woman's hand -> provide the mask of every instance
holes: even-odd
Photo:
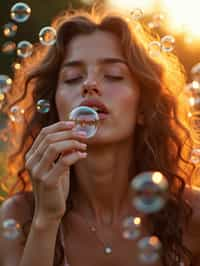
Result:
[[[86,135],[78,135],[72,131],[74,124],[74,122],[61,121],[47,127],[43,128],[35,140],[31,148],[25,156],[25,168],[29,171],[33,188],[35,203],[35,211],[34,216],[38,220],[38,224],[42,219],[49,220],[60,220],[64,214],[66,209],[66,201],[69,193],[70,183],[70,166],[79,160],[86,157],[87,155],[86,151],[87,145],[81,142],[86,138]]]

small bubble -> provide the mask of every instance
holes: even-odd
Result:
[[[131,17],[135,20],[138,20],[142,18],[143,16],[143,12],[140,8],[137,8],[133,9],[130,13]]]
[[[170,35],[167,35],[161,38],[161,47],[162,51],[166,52],[170,52],[173,51],[173,50],[175,46],[175,39],[174,37]]]
[[[12,122],[21,122],[24,118],[24,109],[23,109],[20,107],[16,105],[16,106],[11,107],[10,111],[9,109],[9,114],[8,114],[10,119],[11,119]]]
[[[37,101],[36,107],[38,112],[44,114],[49,112],[50,110],[50,104],[48,100],[44,99],[41,99]]]
[[[27,4],[22,2],[17,2],[19,3],[14,4],[11,9],[10,13],[12,20],[16,21],[14,22],[21,23],[26,22],[29,18],[31,14],[31,9]]]
[[[137,242],[138,247],[140,251],[139,252],[139,258],[141,262],[149,264],[151,263],[155,263],[160,257],[160,253],[162,246],[162,245],[160,241],[157,236],[152,236],[148,237],[145,237],[141,239]]]
[[[9,76],[5,75],[0,75],[0,92],[2,92],[6,93],[11,89],[12,81],[12,80]]]
[[[161,46],[160,42],[157,41],[153,41],[149,43],[148,48],[149,55],[152,57],[156,57],[160,56],[161,52]]]
[[[5,37],[9,37],[10,38],[15,36],[18,28],[18,26],[12,22],[10,22],[6,24],[3,26],[3,33]]]
[[[98,120],[99,122],[99,116],[97,112],[92,108],[87,106],[79,106],[72,110],[69,116],[69,120],[71,120],[75,121],[76,125],[73,129],[73,131],[77,132],[82,131],[86,132],[87,136],[87,138],[89,138],[95,135],[97,130]]]
[[[16,47],[16,43],[12,41],[8,41],[4,43],[1,48],[2,53],[7,54],[13,54],[15,51]]]
[[[22,41],[18,43],[17,48],[17,55],[22,58],[25,58],[31,56],[33,52],[33,45],[28,41]]]
[[[5,220],[4,220],[1,226],[2,236],[7,239],[9,240],[13,240],[17,238],[18,238],[21,233],[21,227],[19,223],[14,219],[7,219]]]
[[[139,217],[127,216],[123,221],[123,225],[122,223],[123,229],[123,235],[122,233],[123,238],[133,240],[137,239],[139,237],[141,233],[140,229],[141,225],[141,218]]]
[[[39,35],[39,39],[42,44],[48,46],[54,45],[56,42],[56,31],[53,27],[47,26],[45,27],[44,27],[40,30]]]

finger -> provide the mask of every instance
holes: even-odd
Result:
[[[52,166],[52,165],[60,153],[64,155],[74,151],[85,151],[87,147],[87,144],[82,143],[76,140],[68,140],[66,141],[62,141],[54,143],[49,145],[47,149],[44,153],[40,161],[39,168],[39,169],[41,172],[42,173],[49,170]],[[34,157],[37,158],[37,156]],[[36,159],[35,159],[36,161],[38,160]]]
[[[60,131],[72,129],[75,124],[73,121],[60,121],[58,122],[53,124],[47,127],[44,127],[40,132],[36,138],[30,150],[27,152],[26,157],[26,158],[30,156],[37,148],[42,140],[49,134],[58,131]]]
[[[87,157],[87,153],[85,152],[76,151],[60,158],[59,160],[49,172],[43,179],[44,182],[45,180],[45,185],[49,187],[50,188],[52,188],[58,185],[59,181],[59,177],[63,177],[63,174],[66,173],[67,170],[69,170],[69,167],[78,161],[78,160],[83,159]]]
[[[55,132],[57,133],[47,135],[42,141],[39,145],[35,151],[35,152],[39,153],[37,154],[38,160],[41,159],[43,154],[44,154],[45,150],[47,150],[48,146],[54,143],[58,143],[58,141],[66,140],[71,138],[76,139],[80,141],[84,139],[86,135],[86,134],[74,132],[71,130],[64,131],[60,132]]]

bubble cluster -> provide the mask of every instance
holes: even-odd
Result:
[[[41,99],[37,101],[36,107],[38,112],[44,114],[49,112],[50,110],[50,102],[48,100],[44,99]]]
[[[48,46],[54,45],[56,43],[56,39],[57,35],[56,31],[53,27],[47,26],[45,27],[44,27],[40,30],[39,35],[39,39],[41,43],[42,44]]]
[[[19,3],[15,3],[12,7],[10,11],[10,13],[11,19],[18,23],[22,23],[27,21],[29,18],[31,14],[31,9],[27,4],[22,2],[17,2]]]
[[[168,194],[168,183],[165,177],[159,172],[142,172],[134,177],[131,183],[131,187],[135,192],[136,196],[132,199],[132,203],[135,208],[139,211],[147,214],[157,212],[163,208],[166,202]]]
[[[9,240],[13,240],[19,237],[21,233],[21,227],[19,223],[14,219],[10,219],[12,218],[4,220],[1,226],[1,233],[3,237]]]
[[[69,120],[75,121],[75,126],[72,130],[76,132],[83,131],[86,133],[87,137],[88,138],[92,137],[96,134],[98,126],[99,116],[97,112],[92,108],[87,106],[80,106],[75,108],[74,108],[69,115]]]
[[[25,40],[20,42],[17,45],[17,55],[22,58],[26,58],[32,55],[33,51],[33,47],[32,43],[31,43],[28,41]]]

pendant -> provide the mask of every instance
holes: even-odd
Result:
[[[105,255],[106,254],[111,254],[112,252],[112,248],[108,246],[104,248]]]

